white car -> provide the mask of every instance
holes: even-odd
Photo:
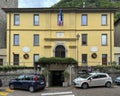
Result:
[[[89,88],[87,87],[100,86],[105,86],[109,88],[111,87],[112,83],[112,78],[106,73],[102,73],[94,72],[96,73],[91,73],[87,74],[83,77],[79,77],[73,80],[74,86],[77,87],[82,87],[84,89]]]

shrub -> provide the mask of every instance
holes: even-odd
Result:
[[[24,69],[28,67],[22,66],[16,66],[12,65],[8,65],[6,66],[0,66],[0,71],[9,71],[14,70],[12,71],[19,69]]]

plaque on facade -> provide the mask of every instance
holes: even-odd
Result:
[[[99,49],[95,46],[94,46],[90,48],[90,51],[93,52],[97,52],[98,50]]]
[[[30,52],[30,48],[28,47],[24,47],[23,46],[22,51],[26,53]]]

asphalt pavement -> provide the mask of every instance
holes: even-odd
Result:
[[[7,87],[1,87],[0,90],[0,96],[120,96],[120,86],[116,86],[115,84],[115,86],[111,88],[101,87],[95,87],[86,89],[76,88],[74,86],[66,87],[50,87],[46,88],[43,90],[38,91],[33,93],[28,92],[30,91],[24,90],[11,90]]]

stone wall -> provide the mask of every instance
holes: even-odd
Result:
[[[3,82],[3,86],[8,86],[10,79],[16,78],[17,77],[22,74],[24,74],[35,73],[34,69],[30,68],[32,69],[19,69],[14,71],[10,71],[4,72],[6,71],[0,71],[0,80],[1,78]],[[81,67],[77,68],[77,67],[68,66],[65,70],[66,71],[70,74],[70,78],[69,76],[68,81],[69,85],[72,85],[73,78],[74,79],[79,76],[81,75],[76,73],[78,73],[81,72],[82,68]],[[115,70],[111,69],[113,70],[109,69],[110,70],[104,73],[107,73],[112,77],[113,81],[114,81],[117,76],[120,76],[120,70]],[[46,79],[47,83],[49,81],[48,78],[49,80],[49,75],[48,77],[47,75],[48,79]],[[39,69],[38,71],[35,72],[40,73]],[[92,70],[92,72],[96,71],[97,70]],[[100,70],[99,72],[101,72]]]
[[[20,70],[12,71],[6,71],[8,72],[2,71],[0,73],[0,79],[2,79],[3,85],[4,86],[8,86],[9,84],[10,79],[13,79],[18,77],[19,75],[24,74],[34,73],[35,72],[34,69],[18,69]]]
[[[82,75],[84,74],[82,72],[88,71],[89,70],[91,72],[100,72],[107,73],[112,77],[113,83],[115,79],[117,76],[120,76],[120,70],[119,70],[112,68],[108,68],[105,70],[101,70],[97,69],[96,71],[95,67],[89,68],[91,69],[87,68],[86,70],[86,67],[82,67],[78,66],[80,67],[75,66],[77,67],[67,66],[69,67],[65,70],[70,74],[70,77],[68,81],[69,83],[69,85],[71,85],[73,80],[77,77],[81,76]],[[70,79],[71,79],[71,80],[70,81]]]
[[[81,67],[80,66],[77,68],[73,68],[78,70],[77,71],[78,75],[81,75],[78,73],[82,72],[86,72],[84,71],[89,72],[98,72],[107,73],[112,77],[113,81],[114,81],[117,76],[120,76],[120,70],[118,69],[113,68],[115,67],[108,67],[100,69],[98,68],[97,70],[94,66],[90,67]]]

